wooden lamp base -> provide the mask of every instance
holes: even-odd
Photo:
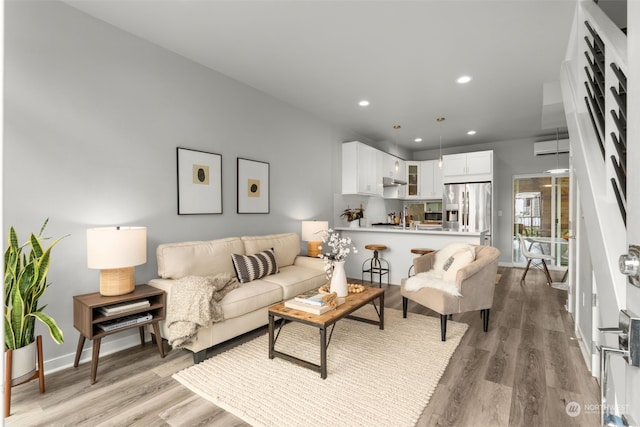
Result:
[[[322,242],[320,241],[312,241],[308,242],[308,248],[307,253],[309,257],[313,257],[315,258],[322,254]]]
[[[115,296],[127,294],[133,292],[135,288],[135,282],[134,275],[135,267],[123,267],[125,268],[105,269],[100,270],[100,294],[104,296]]]

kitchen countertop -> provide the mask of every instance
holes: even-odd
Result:
[[[443,228],[440,226],[423,226],[419,229],[402,228],[401,226],[389,225],[382,225],[380,226],[358,227],[335,227],[335,230],[357,232],[369,232],[392,233],[410,234],[443,235],[474,236],[480,236],[489,230],[473,231],[463,231],[452,229]]]
[[[390,264],[389,280],[391,284],[400,285],[403,278],[407,278],[408,270],[412,263],[414,256],[410,250],[414,248],[427,248],[438,250],[450,243],[456,242],[472,244],[486,244],[486,230],[480,231],[464,231],[445,229],[436,226],[432,228],[419,230],[411,229],[403,229],[397,226],[387,225],[378,225],[363,227],[335,227],[336,231],[351,239],[353,245],[357,250],[350,254],[345,265],[345,268],[348,278],[363,279],[362,269],[366,260],[372,257],[372,251],[364,249],[367,244],[383,244],[388,248],[380,255]],[[386,283],[386,274],[384,280]]]

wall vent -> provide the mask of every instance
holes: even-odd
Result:
[[[554,140],[535,142],[534,145],[534,153],[537,157],[539,155],[556,154],[556,140]],[[561,153],[565,153],[569,152],[570,142],[569,144],[569,139],[561,139],[557,142],[558,152]]]

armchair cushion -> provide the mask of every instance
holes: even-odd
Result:
[[[426,287],[440,290],[454,296],[462,296],[459,289],[454,281],[448,281],[444,280],[442,274],[434,270],[430,270],[426,272],[419,273],[407,279],[404,284],[404,290],[412,292]]]
[[[475,258],[475,251],[470,248],[463,248],[453,254],[445,264],[444,272],[442,277],[445,282],[455,282],[456,280],[457,272],[461,269],[465,267],[473,262]]]
[[[473,246],[469,244],[456,242],[448,244],[441,249],[435,252],[435,257],[432,268],[437,271],[444,271],[444,267],[448,260],[452,256],[457,252],[466,249],[472,253],[475,259],[475,250]]]

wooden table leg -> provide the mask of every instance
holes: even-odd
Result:
[[[152,323],[156,342],[162,359],[163,357],[164,359],[165,355],[163,345],[162,336],[161,338],[159,324],[158,322],[154,322]]]
[[[144,326],[140,326],[139,328],[139,332],[140,336],[141,346],[143,346],[145,345],[144,332]]]
[[[82,351],[85,343],[85,339],[87,339],[81,334],[80,334],[77,347],[75,359],[73,367],[76,368],[79,366],[79,363],[81,356]]]
[[[99,355],[101,340],[101,338],[97,338],[93,340],[92,362],[91,367],[91,384],[95,384],[96,380]]]

